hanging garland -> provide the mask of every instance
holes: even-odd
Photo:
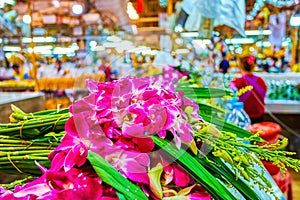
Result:
[[[264,5],[264,2],[271,4],[278,7],[287,7],[292,6],[298,4],[299,4],[300,1],[298,0],[257,0],[254,5],[253,10],[251,10],[249,14],[246,17],[247,20],[252,20],[254,18]]]

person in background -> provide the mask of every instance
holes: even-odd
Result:
[[[229,68],[230,67],[229,62],[226,58],[226,53],[224,52],[222,52],[222,60],[219,66],[219,72],[223,72],[221,73],[226,74],[228,72]]]
[[[110,82],[112,81],[112,77],[111,68],[109,64],[107,64],[107,59],[106,57],[102,59],[101,62],[100,67],[99,65],[98,70],[104,72],[105,74],[105,78],[106,82]]]
[[[254,56],[249,56],[240,59],[240,68],[242,75],[240,78],[237,78],[232,81],[229,86],[234,89],[237,90],[244,88],[247,86],[251,86],[254,88],[253,89],[243,94],[239,97],[239,101],[244,102],[244,109],[249,116],[252,124],[254,123],[258,123],[263,121],[263,116],[265,112],[265,104],[264,100],[266,95],[267,89],[266,83],[265,82],[262,78],[257,76],[252,73],[255,67],[255,60],[256,60]]]
[[[16,80],[21,81],[25,79],[29,79],[30,78],[28,73],[23,72],[25,71],[19,66],[21,65],[14,64],[13,63],[12,68],[14,72],[13,75],[13,79]]]
[[[56,59],[55,63],[58,75],[59,74],[60,74],[62,70],[62,64],[61,60],[57,59]]]

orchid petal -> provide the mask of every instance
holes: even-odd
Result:
[[[189,200],[189,198],[185,196],[178,195],[178,196],[165,197],[161,200]]]
[[[31,195],[40,196],[50,191],[50,187],[46,184],[37,184],[30,187],[26,188],[25,188],[18,192],[14,193],[14,196],[17,198],[26,197],[24,196]]]
[[[211,200],[211,195],[207,193],[203,192],[199,193],[198,191],[197,193],[195,193],[188,195],[189,198],[187,199],[192,200]]]
[[[173,181],[174,173],[173,167],[170,165],[168,165],[164,167],[164,171],[165,185],[166,185],[172,182]]]
[[[183,187],[187,186],[190,182],[190,177],[188,173],[180,166],[176,164],[173,164],[174,170],[174,182],[177,186],[182,187]]]

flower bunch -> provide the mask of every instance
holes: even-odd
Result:
[[[164,197],[178,197],[193,198],[198,196],[208,198],[209,196],[200,185],[194,184],[193,179],[180,166],[159,153],[154,153],[155,145],[151,137],[153,135],[157,135],[161,138],[171,137],[179,150],[183,143],[188,147],[193,141],[193,129],[189,122],[189,118],[200,120],[197,104],[183,97],[183,93],[176,93],[172,82],[166,82],[155,80],[151,78],[138,78],[128,77],[111,83],[98,83],[91,80],[86,81],[90,92],[88,96],[74,103],[70,109],[71,117],[67,122],[65,128],[66,134],[61,143],[49,156],[51,167],[47,170],[42,167],[44,175],[35,181],[15,190],[15,194],[8,194],[8,196],[21,197],[32,197],[49,198],[49,196],[59,199],[65,194],[76,196],[79,189],[91,194],[89,199],[96,199],[103,196],[103,185],[95,172],[85,173],[83,169],[91,169],[87,157],[90,151],[96,153],[102,157],[124,176],[138,185],[145,193],[149,199],[160,199]],[[99,193],[91,192],[91,187],[99,189]],[[163,166],[157,171],[156,166]],[[106,190],[114,190],[107,186]],[[159,171],[159,176],[155,175]],[[115,198],[115,193],[111,196]]]
[[[54,167],[58,170],[63,167],[65,171],[75,166],[80,166],[85,163],[88,150],[99,154],[122,174],[129,179],[139,184],[151,196],[155,199],[161,197],[154,194],[157,188],[153,189],[151,179],[148,171],[156,163],[164,163],[164,166],[168,166],[169,162],[156,154],[152,152],[155,146],[150,136],[155,134],[164,139],[169,134],[173,137],[177,148],[180,148],[182,143],[188,144],[193,142],[193,129],[189,123],[189,115],[198,120],[202,119],[198,115],[198,106],[188,99],[184,98],[182,93],[176,93],[172,82],[165,82],[156,80],[152,78],[138,78],[129,77],[110,83],[97,83],[88,79],[87,84],[90,91],[90,95],[75,103],[71,108],[72,118],[67,122],[66,129],[67,134],[63,140],[61,145],[50,155]],[[170,174],[168,180],[165,185],[172,184],[182,187],[187,187],[190,179],[171,178]],[[183,169],[180,174],[177,169],[179,177],[190,177]],[[173,175],[175,171],[165,169]],[[186,109],[190,110],[188,115],[185,111]]]
[[[22,187],[17,185],[14,190],[14,193],[10,191],[3,190],[0,199],[3,200],[12,200],[39,199],[43,200],[54,199],[62,199],[66,200],[81,199],[95,199],[116,200],[118,199],[116,193],[113,188],[107,185],[103,184],[99,178],[91,169],[92,168],[80,169],[73,168],[67,172],[58,172],[53,170],[49,170],[43,169],[44,174],[39,178],[27,184]]]

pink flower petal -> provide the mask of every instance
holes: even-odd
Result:
[[[183,187],[187,186],[190,182],[190,177],[188,173],[186,172],[185,171],[182,167],[176,164],[173,164],[174,174],[174,182],[177,186],[182,187]]]
[[[142,124],[137,124],[130,122],[125,122],[122,127],[122,132],[125,137],[144,137],[144,128]]]
[[[136,146],[135,150],[142,153],[148,153],[152,151],[154,149],[155,145],[152,139],[150,138],[139,138],[133,137],[132,140],[133,142]]]
[[[207,193],[203,192],[196,192],[198,193],[193,193],[188,195],[189,199],[192,200],[211,200],[211,195]]]
[[[41,196],[42,195],[50,191],[50,189],[48,185],[46,184],[37,184],[30,187],[26,188],[25,188],[18,192],[14,193],[14,196],[17,198],[25,197],[29,195]]]

